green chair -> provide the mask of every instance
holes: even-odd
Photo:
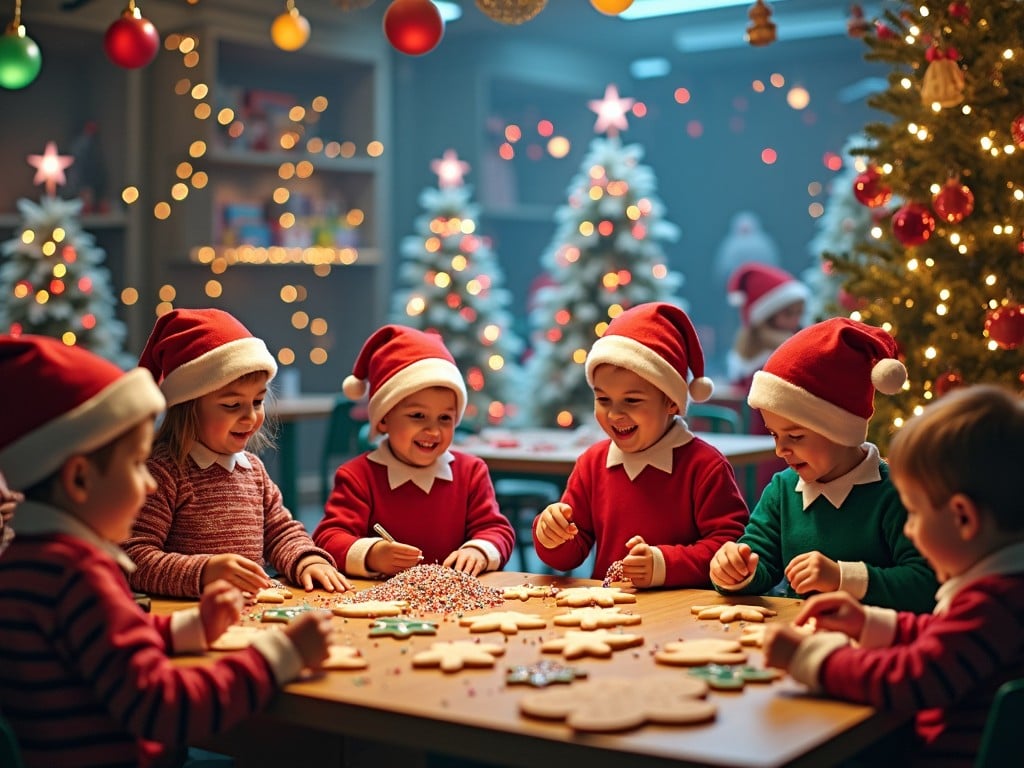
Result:
[[[356,417],[355,412],[357,404],[344,396],[339,394],[329,417],[320,462],[321,502],[326,503],[333,487],[333,479],[335,471],[340,464],[366,450],[367,439],[361,436],[363,430],[368,436],[369,428],[365,421]]]
[[[528,571],[528,555],[533,551],[532,532],[532,523],[535,516],[547,506],[560,500],[561,496],[561,489],[558,484],[542,477],[492,475],[495,493],[499,508],[512,524],[515,531],[516,540],[515,544],[521,571]],[[543,573],[552,574],[556,572],[546,566],[542,566]]]
[[[0,766],[7,768],[24,768],[24,763],[22,759],[20,749],[13,729],[8,721],[0,715]]]
[[[742,417],[738,412],[726,406],[703,403],[695,403],[688,406],[685,419],[691,430],[715,433],[722,433],[741,434],[743,430]]]
[[[1024,678],[1005,682],[997,691],[986,721],[979,750],[974,764],[975,768],[994,768],[1008,765],[1011,757],[1019,747],[1019,729],[1024,721]]]

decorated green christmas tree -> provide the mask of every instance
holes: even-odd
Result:
[[[593,395],[585,379],[584,364],[587,352],[614,316],[637,304],[653,301],[667,301],[683,306],[676,293],[682,283],[682,276],[668,269],[662,243],[678,238],[678,227],[664,219],[664,207],[657,195],[654,171],[641,163],[643,148],[636,144],[623,146],[617,132],[627,127],[626,112],[634,100],[619,97],[614,85],[608,87],[603,100],[592,101],[590,107],[599,115],[594,130],[610,135],[593,139],[579,171],[568,188],[568,202],[556,211],[557,226],[552,241],[542,256],[542,265],[551,278],[549,284],[538,290],[530,319],[533,351],[527,363],[527,378],[533,385],[529,394],[532,421],[537,425],[571,427],[589,423],[593,410]]]
[[[504,287],[504,275],[488,239],[475,232],[479,209],[471,200],[471,189],[463,184],[463,176],[470,168],[450,149],[431,166],[439,178],[438,188],[425,188],[419,198],[424,213],[415,220],[416,234],[405,237],[401,245],[402,260],[398,277],[400,285],[393,298],[392,322],[440,333],[466,380],[468,397],[464,422],[473,428],[516,418],[514,400],[522,375],[517,361],[524,347],[521,339],[514,333],[509,309],[511,295]]]
[[[869,59],[892,63],[888,89],[872,97],[869,103],[890,116],[864,128],[870,144],[862,149],[871,164],[857,177],[858,199],[869,207],[896,207],[880,238],[860,241],[848,255],[834,254],[834,270],[844,278],[844,290],[861,302],[851,316],[893,332],[911,377],[907,387],[898,397],[877,399],[872,437],[884,447],[890,434],[910,416],[954,386],[992,381],[1020,389],[1024,379],[1024,361],[1019,347],[1024,343],[1024,244],[1022,226],[1024,207],[1024,50],[1024,3],[1017,0],[927,1],[908,4],[898,13],[888,12],[865,37]]]
[[[50,142],[44,155],[32,156],[28,160],[37,168],[36,183],[46,183],[46,193],[38,203],[22,198],[17,204],[23,220],[15,236],[0,246],[0,297],[0,332],[14,334],[36,334],[59,338],[69,345],[79,345],[121,365],[131,365],[132,359],[122,350],[127,328],[114,314],[115,301],[103,249],[97,246],[92,235],[82,230],[79,217],[83,204],[81,200],[64,200],[54,195],[57,184],[65,182],[63,171],[70,163],[70,158],[58,155],[55,146]]]

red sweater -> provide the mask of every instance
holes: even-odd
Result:
[[[541,560],[557,570],[570,571],[584,562],[592,547],[597,546],[593,578],[603,578],[611,564],[627,555],[625,543],[632,536],[639,533],[649,545],[657,546],[665,557],[665,587],[709,587],[710,560],[721,545],[742,535],[749,514],[729,462],[718,450],[698,437],[688,442],[673,449],[671,474],[648,465],[632,482],[622,465],[605,467],[610,440],[604,440],[587,449],[577,461],[561,500],[573,508],[573,520],[580,534],[555,549],[546,549],[534,538],[534,547]]]
[[[20,533],[0,559],[0,647],[4,656],[0,671],[0,710],[12,725],[28,767],[147,766],[164,750],[160,744],[182,746],[233,726],[268,703],[276,687],[270,666],[255,648],[235,653],[203,666],[176,666],[169,658],[172,649],[171,617],[145,615],[134,601],[122,571],[108,553],[91,543],[67,534],[31,535]]]

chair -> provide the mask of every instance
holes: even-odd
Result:
[[[521,570],[527,571],[529,563],[527,556],[533,551],[532,532],[532,523],[535,516],[547,506],[560,500],[561,496],[561,489],[556,483],[540,477],[520,476],[494,476],[493,481],[496,498],[500,509],[513,525],[516,537],[516,550],[519,558]],[[543,565],[543,572],[550,574],[555,571]]]
[[[20,749],[13,729],[8,721],[0,715],[0,766],[7,768],[24,768],[24,763],[22,759]]]
[[[357,404],[339,394],[329,416],[320,462],[321,502],[326,503],[332,489],[334,473],[340,463],[366,450],[364,440],[361,436],[361,429],[365,426],[368,435],[368,426],[365,421],[357,418],[354,413]]]
[[[1024,678],[1005,682],[997,691],[986,721],[981,742],[975,763],[975,768],[994,768],[1007,765],[1010,756],[1014,754],[1019,747],[1019,729],[1024,719]]]
[[[738,412],[726,406],[703,403],[697,403],[688,405],[685,417],[687,424],[692,430],[716,433],[726,433],[739,434],[743,432],[742,418]]]

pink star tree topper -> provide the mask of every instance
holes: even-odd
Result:
[[[28,164],[37,169],[33,184],[45,184],[47,196],[54,197],[57,186],[66,184],[66,177],[64,172],[74,161],[73,156],[59,155],[55,142],[48,141],[43,155],[29,155],[27,159]]]
[[[610,136],[617,136],[619,132],[628,128],[626,116],[636,99],[631,98],[620,98],[617,88],[614,84],[609,84],[606,88],[603,99],[589,101],[589,108],[597,114],[594,129],[596,133],[606,133]]]
[[[431,169],[438,177],[438,185],[441,189],[461,187],[463,183],[463,176],[470,171],[470,165],[466,162],[459,159],[457,153],[452,149],[446,149],[441,158],[431,160]]]

